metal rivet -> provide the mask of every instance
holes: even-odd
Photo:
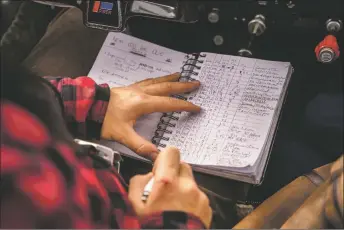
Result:
[[[213,38],[213,43],[214,41],[215,45],[219,46],[223,44],[224,43],[224,39],[221,35],[217,35]]]
[[[295,4],[291,1],[290,0],[287,4],[287,7],[291,9],[291,8],[295,7]]]
[[[219,14],[217,10],[214,10],[208,14],[208,18],[209,22],[213,23],[217,23],[219,20]]]
[[[326,21],[326,28],[328,32],[339,32],[342,28],[342,24],[341,20],[333,21],[335,20],[330,19]]]

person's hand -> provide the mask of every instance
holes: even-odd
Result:
[[[205,225],[209,229],[212,217],[212,211],[209,205],[209,199],[198,187],[194,179],[191,167],[188,164],[180,163],[180,155],[178,149],[170,147],[166,149],[159,154],[155,163],[154,164],[153,172],[145,175],[137,175],[130,180],[129,189],[129,199],[132,203],[137,215],[141,218],[154,213],[162,211],[180,211],[192,214],[200,219]],[[141,197],[145,186],[153,176],[154,174],[154,183],[150,194],[145,204],[141,199]]]
[[[200,111],[200,107],[186,101],[170,97],[168,95],[178,94],[192,91],[199,87],[200,83],[197,81],[185,83],[177,82],[179,78],[179,74],[175,74],[153,79],[148,79],[131,85],[127,87],[112,88],[109,103],[102,127],[101,136],[103,138],[117,141],[125,145],[141,156],[148,158],[154,161],[158,153],[158,149],[154,144],[140,136],[136,133],[133,127],[137,119],[144,115],[156,112],[164,112],[181,111],[198,112]]]

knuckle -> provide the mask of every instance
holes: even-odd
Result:
[[[157,177],[156,175],[155,182],[157,184],[159,184],[164,185],[170,183],[171,183],[170,178],[164,175],[158,175]]]
[[[165,88],[170,91],[171,90],[173,89],[173,83],[169,82],[166,82],[165,84]]]
[[[192,169],[190,165],[186,163],[183,162],[181,163],[182,167],[183,167],[189,171],[192,171]]]
[[[142,94],[138,94],[137,97],[138,99],[142,101],[147,99],[148,97],[149,96],[143,93]]]
[[[127,142],[129,142],[127,138],[127,136],[126,136],[121,133],[116,133],[116,135],[114,135],[116,139],[119,143],[128,144],[130,144]]]
[[[194,195],[198,194],[198,188],[196,184],[197,183],[192,182],[194,181],[189,181],[189,182],[184,184],[183,188],[185,193]]]
[[[174,97],[169,97],[169,103],[172,104],[179,106],[180,109],[183,109],[185,106],[187,102],[184,101],[180,99],[172,98]]]
[[[142,154],[146,152],[144,151],[146,146],[144,143],[142,144],[140,144],[137,148],[136,146],[135,152],[139,154]]]

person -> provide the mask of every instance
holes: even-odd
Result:
[[[293,74],[291,85],[281,121],[263,184],[249,189],[248,196],[240,201],[256,206],[270,196],[297,177],[315,168],[333,161],[337,155],[343,152],[342,123],[343,118],[342,101],[343,96],[342,91],[334,97],[333,92],[328,92],[329,96],[315,98],[311,101],[313,91],[322,91],[324,87],[324,82],[332,81],[333,78],[326,78],[322,76],[342,76],[338,74],[332,74],[331,70],[335,70],[334,63],[330,65],[328,69],[320,72],[314,65],[312,59],[304,57],[301,62],[292,59],[297,71]],[[63,75],[76,76],[87,74],[106,36],[104,31],[86,29],[82,23],[82,13],[77,9],[70,9],[51,25],[44,37],[24,62],[27,68],[41,75]],[[167,23],[159,20],[138,19],[129,21],[129,31],[131,35],[174,49],[184,52],[206,51],[231,54],[240,48],[240,42],[224,42],[224,46],[213,46],[213,34],[209,33],[204,34],[204,26],[212,27],[220,24],[207,24],[207,18],[200,23],[190,24]],[[19,53],[23,50],[16,43],[10,43],[15,45],[8,46],[8,52],[13,54],[13,48],[17,49]],[[219,183],[216,190],[228,192],[227,183]],[[268,58],[271,49],[264,49],[258,54]],[[271,52],[279,59],[289,52]],[[186,36],[201,33],[203,39],[194,40],[194,36]],[[134,172],[138,172],[139,164],[127,168],[134,168]],[[228,26],[223,26],[223,32],[234,30],[227,30]],[[314,85],[321,86],[319,90],[314,90]],[[276,43],[274,47],[281,48],[280,43]],[[312,64],[306,64],[303,60],[309,60]],[[311,81],[305,76],[313,76]],[[189,39],[176,39],[182,36]],[[42,19],[34,21],[41,24]],[[155,33],[157,27],[161,33]],[[321,84],[314,84],[320,79]],[[223,207],[230,207],[226,202]],[[24,31],[23,27],[16,31]],[[122,175],[127,175],[122,169]],[[221,212],[229,214],[228,210]],[[202,180],[209,181],[208,177]],[[337,87],[343,85],[336,83]],[[236,33],[235,37],[241,38]]]
[[[136,228],[181,228],[185,229],[198,228],[209,228],[211,221],[212,213],[207,196],[196,185],[190,166],[180,162],[179,151],[171,146],[158,154],[156,147],[136,134],[133,128],[136,119],[144,114],[155,112],[182,111],[198,112],[201,108],[188,102],[169,97],[170,94],[192,91],[200,86],[198,82],[184,83],[174,82],[180,77],[176,74],[154,79],[148,79],[126,87],[110,89],[106,84],[98,85],[89,77],[66,78],[38,77],[17,69],[8,70],[5,64],[2,75],[3,91],[1,99],[1,228],[119,228],[123,229]],[[93,151],[85,151],[73,141],[73,137],[84,138],[97,137],[110,138],[125,144],[143,156],[155,159],[153,171],[145,175],[138,175],[132,178],[128,188],[113,166],[107,164]],[[144,187],[153,176],[155,180],[151,193],[146,202],[140,201]]]

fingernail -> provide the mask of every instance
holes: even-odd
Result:
[[[154,162],[156,159],[158,155],[158,152],[152,152],[150,155],[151,160]]]
[[[192,81],[193,84],[200,85],[200,81],[199,81],[195,80],[197,81]]]

